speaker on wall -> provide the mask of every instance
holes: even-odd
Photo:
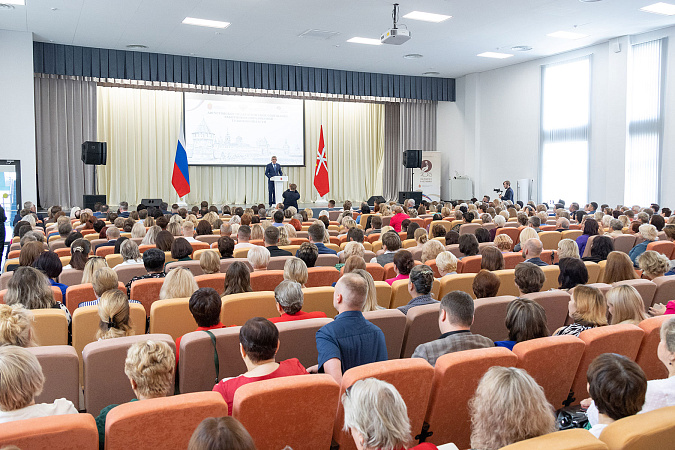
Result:
[[[384,197],[382,196],[371,196],[368,200],[367,202],[369,206],[373,207],[375,203],[376,202],[381,203],[385,203],[386,201]]]
[[[107,160],[107,142],[97,142],[87,141],[82,144],[82,153],[81,158],[84,164],[93,165],[105,165]]]
[[[415,206],[419,206],[421,204],[422,200],[422,192],[418,191],[400,191],[399,194],[399,199],[398,204],[402,204],[408,199],[413,199],[415,202]]]
[[[145,205],[147,207],[154,207],[159,208],[162,202],[161,198],[157,199],[143,199],[141,200],[141,204]]]
[[[406,168],[421,168],[422,164],[422,150],[407,150],[403,152],[403,163]]]
[[[94,207],[96,203],[106,204],[106,195],[85,195],[87,194],[83,195],[83,208],[87,209],[88,208],[94,211]]]

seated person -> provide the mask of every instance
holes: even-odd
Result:
[[[193,249],[190,243],[183,237],[180,237],[173,240],[170,250],[171,252],[171,257],[176,261],[192,261],[191,254],[193,253]]]
[[[255,272],[256,271],[266,271],[270,260],[270,254],[269,250],[265,247],[261,246],[254,246],[248,250],[247,255],[247,260]]]
[[[406,305],[398,307],[397,309],[405,314],[412,308],[418,306],[436,303],[440,303],[431,297],[431,292],[434,280],[434,275],[432,269],[425,265],[416,265],[411,269],[408,281],[408,291],[412,298]]]
[[[66,291],[68,287],[64,284],[57,282],[57,279],[62,271],[62,264],[58,255],[55,252],[49,251],[40,254],[33,264],[34,267],[41,271],[46,275],[51,286],[57,287],[61,290],[63,299],[66,299]]]
[[[112,289],[104,292],[98,301],[99,328],[96,333],[96,339],[98,340],[129,336],[135,335],[133,328],[131,327],[129,301],[124,293],[117,289]]]
[[[127,292],[130,293],[132,284],[136,281],[143,279],[154,278],[163,278],[167,275],[163,272],[165,260],[165,253],[157,248],[152,248],[147,250],[142,254],[144,267],[147,273],[146,275],[136,276],[131,279],[126,285]]]
[[[181,223],[182,234],[183,238],[189,242],[187,243],[200,242],[194,238],[195,231],[195,227],[193,221],[187,220]]]
[[[247,366],[247,372],[237,377],[223,379],[213,387],[213,391],[220,393],[228,405],[228,415],[232,415],[232,409],[235,392],[240,387],[248,383],[287,376],[307,374],[306,370],[295,357],[290,359],[277,363],[275,357],[279,347],[279,333],[277,327],[268,320],[260,317],[255,317],[247,321],[241,328],[239,334],[241,356]]]
[[[496,297],[501,284],[499,278],[493,273],[482,268],[474,278],[472,285],[472,289],[476,298],[479,299],[483,298]]]
[[[367,231],[364,235],[368,236],[372,234],[380,234],[382,226],[382,220],[381,216],[377,215],[372,215],[368,217],[366,227]],[[370,221],[370,228],[368,231],[368,223]]]
[[[250,226],[246,225],[241,225],[237,232],[237,243],[234,248],[235,250],[243,248],[249,248],[254,247],[254,244],[251,244],[249,241],[251,237],[251,230]]]
[[[37,346],[34,336],[33,325],[34,317],[32,313],[18,304],[12,306],[4,304],[0,304],[0,346],[8,345],[22,347],[33,347]]]
[[[495,342],[495,346],[505,347],[512,350],[516,343],[534,339],[551,336],[548,328],[546,314],[544,308],[533,300],[521,298],[517,298],[510,302],[507,308],[505,323],[509,333],[508,340]]]
[[[393,262],[394,257],[401,247],[401,242],[400,237],[394,230],[389,232],[385,232],[381,237],[383,253],[375,257],[370,260],[371,263],[377,263],[384,267],[387,264]]]
[[[45,382],[42,368],[36,356],[23,348],[9,345],[0,347],[0,423],[5,423],[33,418],[67,414],[79,414],[77,410],[72,403],[64,398],[57,399],[52,403],[35,404],[35,397],[41,393]]]
[[[308,272],[306,264],[300,259],[295,257],[292,257],[285,261],[284,268],[284,280],[294,281],[300,284],[303,289],[308,280]]]
[[[159,294],[159,300],[183,298],[189,298],[195,291],[199,289],[194,277],[194,276],[190,270],[184,267],[173,267],[167,274],[163,281]]]
[[[410,421],[408,416],[406,404],[401,396],[394,386],[389,383],[373,378],[367,378],[355,382],[343,396],[341,400],[344,408],[344,424],[343,431],[351,433],[357,448],[362,449],[379,449],[383,448],[429,450],[437,449],[436,445],[429,443],[423,443],[412,447],[408,447],[412,441]]]
[[[100,244],[95,247],[95,250],[102,247],[110,246],[114,247],[117,239],[119,239],[120,235],[120,231],[117,227],[113,226],[109,226],[106,230],[106,237],[108,240],[107,242]]]
[[[588,283],[589,277],[588,270],[584,262],[576,258],[569,257],[567,258],[561,258],[558,263],[560,270],[558,278],[559,288],[560,289],[569,291],[579,285],[584,285]]]
[[[523,244],[522,249],[522,254],[525,262],[534,264],[538,266],[547,266],[548,264],[541,259],[541,254],[543,250],[543,246],[542,242],[538,239],[529,239]]]
[[[645,311],[645,306],[642,298],[636,288],[630,285],[618,285],[613,287],[605,294],[608,312],[611,316],[610,324],[628,324],[639,325],[639,323],[647,318]]]
[[[315,244],[308,242],[303,242],[300,247],[297,251],[295,256],[300,259],[304,262],[307,268],[314,267],[318,258],[319,252],[317,247]]]
[[[274,293],[276,302],[276,306],[280,316],[268,319],[273,323],[316,318],[326,318],[326,314],[320,311],[306,312],[302,311],[303,301],[304,299],[301,284],[295,281],[289,280],[284,280],[275,288]]]
[[[514,281],[519,290],[519,294],[520,296],[531,293],[540,292],[545,282],[545,275],[542,269],[533,263],[524,262],[516,265],[514,273]]]
[[[91,306],[99,305],[98,304],[102,294],[110,290],[117,290],[119,285],[117,273],[108,267],[103,267],[95,271],[92,278],[92,286],[97,299],[90,301],[78,303],[78,307]],[[133,299],[131,302],[140,304],[141,303]]]
[[[267,227],[264,232],[264,237],[265,245],[271,257],[282,256],[292,256],[292,253],[286,250],[281,249],[278,247],[279,237],[279,230],[275,227]]]
[[[458,351],[481,348],[489,348],[494,346],[493,341],[484,336],[472,334],[470,330],[474,317],[474,301],[467,293],[460,291],[454,291],[445,295],[441,301],[439,317],[439,327],[442,334],[438,339],[418,346],[411,357],[424,358],[433,366],[439,357],[446,354]]]
[[[10,305],[15,305],[20,304],[25,308],[30,310],[39,309],[60,309],[65,315],[70,326],[72,318],[66,306],[61,302],[55,301],[53,293],[46,276],[42,272],[32,267],[24,266],[18,268],[9,280],[7,289],[5,293],[4,300],[5,304]]]
[[[574,290],[568,305],[569,315],[574,321],[572,324],[561,327],[554,334],[554,336],[563,335],[572,335],[578,337],[581,332],[593,328],[607,325],[607,307],[605,297],[599,289],[588,286],[577,286]]]
[[[474,256],[478,255],[480,250],[478,242],[474,234],[464,234],[459,237],[458,245],[459,243],[459,251],[464,255],[458,259],[460,260],[467,256]]]
[[[402,279],[409,279],[410,272],[415,265],[412,253],[407,250],[403,249],[395,253],[393,261],[396,277],[385,280],[390,286],[395,281]]]
[[[197,290],[191,295],[188,304],[190,312],[198,326],[195,331],[205,331],[224,328],[224,325],[220,322],[220,317],[222,302],[221,298],[217,291],[213,288],[205,287]],[[182,336],[176,338],[176,363],[178,363],[180,347]]]
[[[215,274],[220,273],[220,261],[219,254],[213,251],[203,251],[200,256],[199,260],[200,266],[204,274]]]
[[[608,255],[614,250],[614,242],[610,237],[606,236],[595,236],[591,243],[590,256],[584,257],[581,259],[584,261],[588,261],[598,263],[601,261],[607,260]]]
[[[504,258],[502,253],[497,247],[489,246],[484,248],[480,250],[481,258],[481,268],[490,271],[503,270],[505,266]]]
[[[323,223],[319,221],[315,221],[308,229],[308,234],[309,242],[313,244],[317,247],[318,254],[330,254],[337,255],[336,251],[325,246],[323,242],[324,238],[326,234],[326,229],[323,224]],[[298,256],[297,252],[295,256]]]
[[[130,382],[136,398],[130,401],[141,401],[147,399],[166,397],[174,391],[174,385],[175,357],[169,345],[161,341],[146,340],[134,343],[128,349],[124,367],[124,371]],[[96,419],[96,423],[99,436],[99,448],[104,450],[105,442],[105,426],[107,414],[118,404],[112,404],[102,409]]]
[[[277,227],[284,226],[283,219],[284,221],[284,214],[283,210],[276,210],[272,216],[273,220],[272,226]]]
[[[648,224],[644,224],[639,226],[639,234],[644,240],[635,246],[630,250],[629,255],[630,259],[632,260],[635,267],[638,267],[638,257],[647,250],[648,244],[657,240],[658,236],[658,232],[655,226]]]
[[[253,291],[250,282],[250,270],[247,264],[239,261],[235,261],[228,267],[224,284],[224,292],[221,297],[226,295],[244,293]]]
[[[255,443],[250,435],[240,422],[230,416],[224,417],[210,417],[203,420],[194,431],[188,444],[187,450],[218,450],[225,449],[248,450],[256,450]]]
[[[445,251],[436,256],[436,263],[440,276],[443,277],[447,275],[457,274],[457,259],[454,254],[448,251]]]
[[[228,235],[226,236],[221,236],[218,240],[218,250],[220,254],[221,259],[226,259],[233,258],[233,253],[235,244],[233,239]]]

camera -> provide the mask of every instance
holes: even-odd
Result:
[[[492,190],[498,194],[502,194],[503,192],[503,190],[498,188],[496,189],[494,189]]]

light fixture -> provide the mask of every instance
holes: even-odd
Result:
[[[657,3],[640,8],[641,11],[648,12],[656,14],[665,15],[675,15],[675,5],[663,2],[659,2]]]
[[[477,56],[482,57],[499,59],[503,59],[508,58],[513,56],[515,55],[510,54],[495,52],[484,52],[482,53],[477,55]]]
[[[403,18],[407,19],[423,21],[429,22],[438,23],[442,22],[451,18],[453,16],[431,13],[424,12],[418,11],[413,11],[403,16]]]
[[[25,0],[4,0],[0,3],[4,4],[11,5],[25,6]]]
[[[429,72],[425,72],[421,75],[428,76],[436,76],[440,75],[440,72],[434,71],[427,71]]]
[[[580,39],[588,37],[590,35],[587,35],[580,33],[565,31],[558,31],[556,32],[547,34],[547,36],[557,38],[572,40]]]
[[[402,57],[405,59],[419,59],[423,57],[423,55],[414,53],[412,54],[407,54]]]
[[[348,39],[347,42],[360,44],[373,45],[381,45],[381,43],[380,39],[367,38],[359,37],[355,37]]]
[[[187,17],[181,22],[184,24],[200,26],[206,27],[219,28],[223,29],[228,27],[231,24],[228,22],[220,21]]]
[[[132,49],[147,49],[148,47],[147,45],[141,44],[130,44],[125,46],[127,47],[125,48]]]
[[[14,10],[15,8],[15,6],[4,3],[0,3],[0,10],[6,10],[4,11],[10,10]]]
[[[519,46],[515,46],[511,47],[511,50],[520,52],[531,51],[533,47],[522,45]]]

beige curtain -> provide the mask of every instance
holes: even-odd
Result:
[[[178,198],[171,184],[171,179],[182,108],[182,93],[156,90],[106,87],[98,87],[98,139],[108,142],[108,165],[99,169],[99,192],[107,194],[111,205],[123,200],[136,204],[143,198],[161,198],[170,203],[177,202]],[[324,131],[324,141],[327,148],[330,189],[328,197],[340,202],[346,199],[360,201],[382,192],[382,175],[384,152],[384,105],[344,102],[312,101],[306,100],[305,105],[305,167],[288,167],[283,169],[290,183],[296,183],[301,194],[300,202],[312,202],[319,198],[313,186],[314,168],[321,124]],[[217,204],[242,204],[267,203],[267,180],[264,176],[264,167],[189,166],[191,191],[184,200],[189,204],[198,204],[202,199]]]

